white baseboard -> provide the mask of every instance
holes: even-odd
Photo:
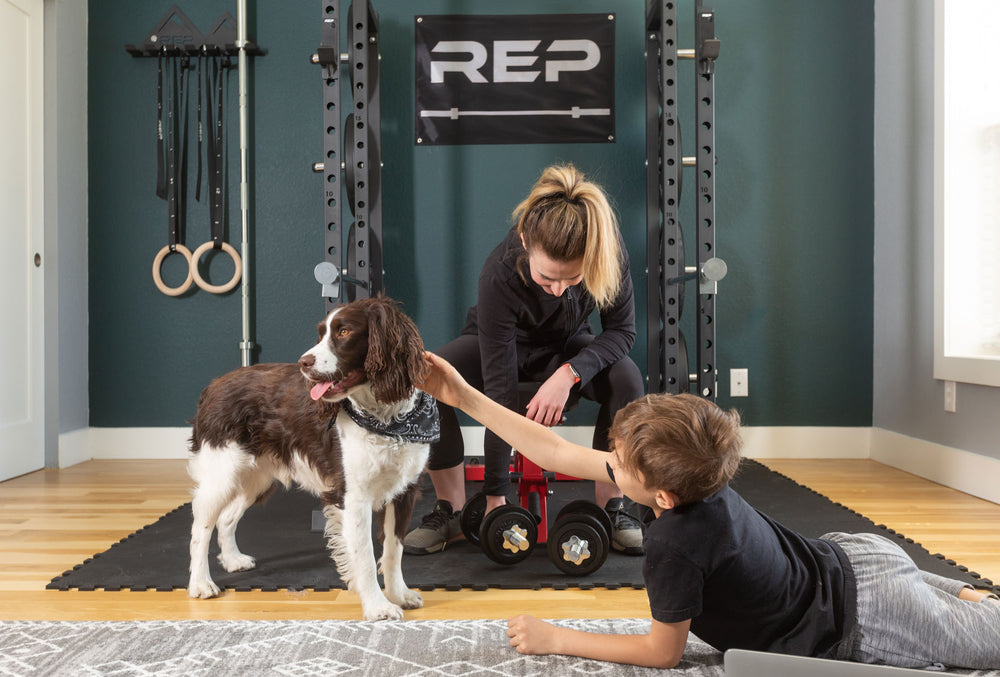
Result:
[[[58,468],[65,468],[94,458],[89,445],[93,428],[84,428],[59,435],[58,446]]]
[[[742,427],[744,444],[743,456],[750,458],[857,459],[869,457],[871,434],[872,429],[868,427]]]
[[[1000,460],[876,428],[860,427],[743,427],[744,456],[751,458],[795,458],[826,459],[869,458],[992,502],[1000,503]],[[190,427],[159,427],[155,428],[88,428],[60,435],[60,468],[91,459],[187,459]],[[462,430],[467,456],[482,456],[484,427],[464,426]],[[554,429],[565,438],[584,447],[591,444],[593,428],[589,426],[567,426]]]
[[[188,443],[191,433],[191,427],[180,427],[118,428],[90,428],[88,444],[92,459],[139,459],[143,460],[158,459],[189,459]]]
[[[60,467],[90,459],[187,459],[190,427],[163,427],[159,428],[92,428],[71,433],[73,444],[63,447],[65,435],[60,438]],[[871,428],[809,427],[745,427],[743,431],[744,439],[744,455],[753,458],[868,458]],[[467,456],[481,456],[485,429],[480,426],[463,426],[462,433]],[[553,429],[570,442],[590,447],[594,429],[590,426],[563,426]]]
[[[983,499],[1000,504],[1000,460],[982,455],[911,437],[875,427],[872,434],[871,459]]]

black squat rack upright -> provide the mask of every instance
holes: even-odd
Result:
[[[367,0],[354,0],[344,13],[342,0],[322,0],[321,42],[311,60],[320,66],[323,85],[324,160],[313,164],[313,171],[324,175],[325,256],[314,270],[315,279],[321,283],[327,311],[342,302],[372,296],[383,291],[381,161],[381,118],[379,68],[379,38],[378,15]],[[354,221],[344,230],[343,194]],[[342,52],[341,25],[346,22],[346,50]],[[349,82],[351,92],[342,98],[341,85]],[[342,104],[348,104],[350,112],[344,117]]]
[[[715,135],[714,65],[720,51],[720,42],[715,36],[715,13],[700,0],[695,0],[695,49],[678,49],[677,0],[646,0],[646,67],[647,329],[648,392],[688,393],[694,383],[699,395],[715,401],[717,390],[715,299],[718,281],[726,275],[726,263],[715,256],[715,180],[716,158]],[[683,156],[678,108],[678,60],[694,60],[696,109],[695,156]],[[680,207],[684,167],[694,167],[696,174],[696,216],[697,266],[686,266]],[[698,303],[696,372],[689,372],[688,350],[680,322],[684,306],[685,282],[696,281]]]

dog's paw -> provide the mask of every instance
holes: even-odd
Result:
[[[252,557],[238,552],[235,556],[226,557],[221,554],[218,556],[218,560],[223,567],[228,572],[242,571],[252,569],[256,566],[256,560]]]
[[[403,609],[398,605],[391,603],[386,600],[383,604],[373,605],[370,607],[364,607],[364,621],[370,621],[393,620],[403,620]]]
[[[212,580],[208,579],[198,581],[190,580],[188,587],[188,593],[190,597],[204,599],[214,598],[220,594],[220,589]]]
[[[401,596],[394,594],[389,596],[391,600],[397,604],[403,609],[407,610],[421,608],[424,604],[422,596],[418,591],[408,589],[404,589]]]

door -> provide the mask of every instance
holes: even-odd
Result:
[[[44,466],[43,274],[41,266],[45,264],[43,245],[43,0],[0,0],[0,319],[0,481],[35,470]]]

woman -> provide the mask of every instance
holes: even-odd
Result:
[[[608,432],[616,411],[644,394],[639,368],[627,357],[636,337],[634,301],[627,255],[616,220],[604,192],[571,165],[548,167],[513,213],[516,225],[485,262],[478,283],[478,304],[470,309],[461,336],[435,351],[454,365],[463,377],[493,400],[513,410],[517,407],[519,380],[543,382],[523,413],[546,427],[559,424],[571,393],[600,403],[592,447],[608,451]],[[439,403],[442,439],[431,448],[429,472],[438,499],[433,511],[404,539],[406,553],[427,554],[443,550],[447,543],[461,535],[460,512],[465,503],[464,447],[457,417],[453,408]],[[599,483],[595,487],[595,502],[609,511],[614,525],[612,547],[628,554],[642,555],[640,525],[626,512],[622,494],[613,484]],[[486,430],[484,444],[486,512],[505,504],[510,490],[509,469],[511,450],[495,433]],[[602,332],[595,336],[588,320],[595,307],[601,316]]]

